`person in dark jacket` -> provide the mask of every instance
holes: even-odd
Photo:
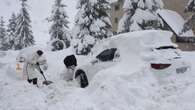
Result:
[[[75,73],[74,79],[77,80],[77,81],[80,85],[81,88],[83,88],[87,87],[89,83],[88,84],[88,79],[86,74],[82,69],[78,69]]]
[[[77,65],[77,60],[75,56],[76,55],[68,55],[70,56],[66,56],[63,62],[64,62],[65,67],[67,68],[65,72],[63,72],[64,76],[64,79],[67,81],[73,80],[73,77],[75,69]]]
[[[85,72],[81,69],[76,70],[76,71],[75,73],[75,69],[77,65],[77,60],[75,56],[76,55],[70,55],[66,57],[65,57],[64,61],[65,67],[66,65],[67,70],[65,74],[65,78],[67,81],[75,79],[78,83],[81,88],[84,88],[88,86],[88,80]]]

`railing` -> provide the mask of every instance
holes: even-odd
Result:
[[[176,42],[181,43],[195,43],[195,37],[176,37]]]

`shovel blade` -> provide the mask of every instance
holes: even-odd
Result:
[[[43,81],[43,84],[48,85],[49,85],[54,82],[51,81]]]

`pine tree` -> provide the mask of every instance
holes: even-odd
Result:
[[[17,16],[16,34],[16,38],[14,43],[16,51],[17,50],[22,49],[26,47],[34,45],[34,38],[32,34],[31,26],[30,24],[31,22],[29,14],[27,10],[27,0],[21,0],[21,7],[22,5],[18,18]]]
[[[0,50],[7,50],[8,49],[7,44],[8,44],[7,41],[7,36],[5,27],[5,23],[4,25],[5,21],[4,22],[3,17],[1,17],[0,22]]]
[[[62,40],[65,44],[66,47],[69,47],[70,45],[71,36],[69,31],[68,30],[69,27],[68,26],[69,21],[67,19],[68,17],[64,8],[67,6],[63,4],[62,5],[62,0],[55,0],[55,4],[54,4],[51,17],[48,19],[50,23],[51,21],[52,23],[50,30],[51,40]]]
[[[185,9],[185,12],[195,12],[195,0],[189,0],[187,5]]]
[[[77,14],[75,22],[76,24],[74,30],[73,30],[75,34],[76,44],[75,42],[76,52],[78,54],[84,54],[84,55],[88,54],[91,50],[91,49],[95,44],[98,41],[111,36],[112,34],[111,29],[111,25],[109,17],[109,12],[111,8],[110,7],[110,3],[106,0],[80,0],[78,1],[78,5],[77,7],[79,10]]]
[[[7,48],[11,49],[14,49],[14,41],[16,37],[15,33],[16,31],[16,19],[17,19],[15,14],[13,13],[10,19],[9,20],[8,29],[7,27],[8,41],[9,47]]]
[[[156,12],[159,9],[163,8],[163,2],[160,0],[125,0],[125,2],[123,8],[125,13],[120,21],[119,25],[118,30],[119,33],[135,31],[140,30],[156,29],[160,29],[163,28],[163,23],[157,15]]]
[[[195,24],[195,13],[194,13],[195,11],[195,0],[189,0],[189,1],[186,7],[185,6],[185,10],[186,14],[188,12],[193,12],[194,14],[192,14],[192,16],[186,21],[184,25],[181,33],[187,32],[189,30],[193,28]]]

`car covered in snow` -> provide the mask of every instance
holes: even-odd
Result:
[[[144,60],[149,63],[150,66],[152,71],[160,73],[180,73],[184,73],[188,70],[190,69],[190,64],[183,58],[181,50],[179,49],[178,48],[176,44],[172,43],[171,39],[172,35],[171,33],[163,36],[163,34],[160,36],[149,37],[149,39],[145,38],[142,40],[142,44],[144,49],[142,53],[143,57]]]
[[[165,46],[167,45],[162,45],[158,47],[152,49],[151,52],[152,53],[151,56],[152,58],[150,62],[150,65],[153,70],[157,72],[166,73],[184,73],[190,68],[190,64],[184,60],[180,50],[173,46],[174,45]]]
[[[75,71],[73,79],[76,79],[77,76],[79,76],[77,70],[81,70],[85,73],[88,80],[90,84],[90,82],[96,74],[101,73],[100,71],[103,71],[115,65],[119,64],[120,68],[120,70],[116,70],[114,71],[123,72],[129,72],[125,70],[138,71],[144,67],[147,67],[147,65],[151,65],[149,67],[156,72],[168,73],[170,72],[183,73],[187,71],[190,66],[183,58],[180,50],[176,48],[177,46],[176,44],[172,43],[171,39],[172,35],[172,33],[168,31],[148,30],[146,31],[140,31],[121,34],[112,37],[112,38],[108,39],[101,43],[96,45],[94,50],[99,54],[94,55],[94,60],[87,64],[82,66],[78,66]],[[81,80],[79,79],[79,83],[81,84]],[[115,57],[110,57],[110,56],[114,56]]]
[[[94,76],[97,73],[102,70],[110,67],[117,63],[119,60],[120,55],[117,49],[118,48],[109,48],[102,50],[99,54],[95,55],[94,56],[93,60],[91,60],[88,64],[80,66],[77,67],[74,74],[73,79],[77,81],[82,88],[83,86],[83,88],[87,86],[89,81],[91,81],[91,80]],[[85,83],[84,85],[82,84]],[[82,76],[83,74],[84,76]],[[83,79],[81,78],[83,77]]]

